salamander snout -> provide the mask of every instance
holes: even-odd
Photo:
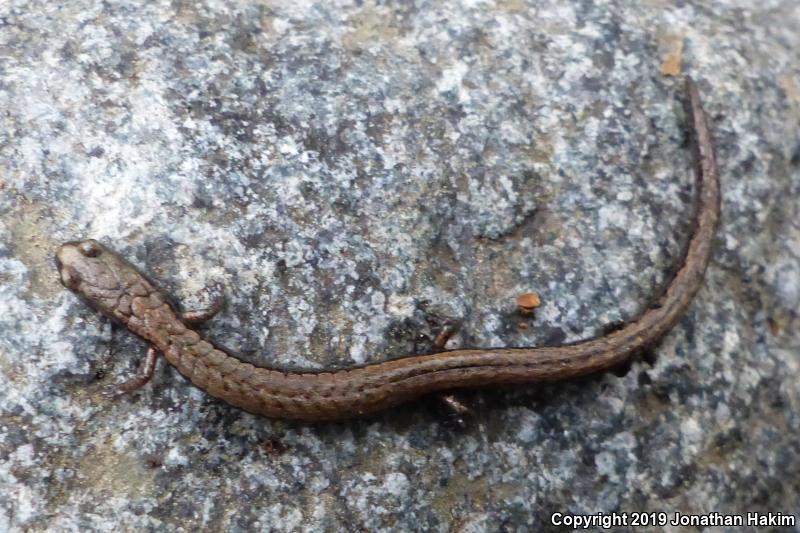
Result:
[[[92,239],[68,242],[61,245],[56,252],[55,259],[62,284],[73,291],[79,291],[82,283],[86,282],[95,287],[111,288],[118,285],[117,278],[111,271],[110,266],[103,256],[107,250],[97,241]]]

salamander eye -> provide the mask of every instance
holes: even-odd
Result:
[[[78,247],[81,254],[87,257],[97,257],[102,252],[102,248],[100,244],[96,241],[92,239],[81,242]]]

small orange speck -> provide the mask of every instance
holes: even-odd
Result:
[[[524,313],[531,313],[535,308],[539,306],[541,302],[538,294],[531,292],[519,295],[517,299],[517,304],[520,311]]]
[[[681,68],[683,48],[683,35],[672,34],[665,37],[662,44],[666,50],[660,69],[660,73],[665,76],[678,76],[681,72]]]

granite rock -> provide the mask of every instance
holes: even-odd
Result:
[[[347,1],[87,1],[9,0],[0,8],[0,531],[219,530],[519,531],[552,529],[551,514],[654,511],[690,513],[798,512],[800,481],[800,201],[800,10],[794,2],[768,1],[646,3],[471,0],[456,3]],[[685,318],[658,347],[622,371],[576,382],[467,392],[474,416],[458,427],[430,401],[417,402],[367,420],[310,426],[256,417],[222,404],[193,387],[168,365],[160,365],[153,383],[129,397],[110,402],[102,392],[135,370],[147,346],[82,304],[58,283],[52,257],[60,242],[91,236],[117,248],[189,307],[201,307],[223,292],[228,307],[204,329],[209,336],[253,363],[314,369],[352,365],[435,351],[434,338],[447,324],[461,324],[447,348],[556,344],[591,337],[641,311],[670,277],[691,229],[693,183],[682,102],[680,73],[696,77],[715,128],[723,181],[723,220],[705,285]],[[537,291],[544,302],[531,319],[514,312],[516,295]]]

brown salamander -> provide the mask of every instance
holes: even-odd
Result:
[[[694,140],[698,204],[694,229],[687,248],[684,262],[657,303],[625,326],[601,337],[554,347],[487,348],[446,351],[430,355],[412,356],[336,371],[291,371],[255,366],[230,355],[202,337],[192,326],[196,318],[180,314],[172,305],[166,294],[158,289],[121,256],[94,240],[64,243],[57,252],[56,259],[63,285],[76,293],[105,315],[119,322],[152,345],[145,365],[146,373],[133,386],[141,385],[150,377],[157,353],[161,354],[196,386],[232,405],[253,413],[279,418],[311,420],[330,420],[365,415],[394,406],[425,394],[449,389],[519,383],[565,380],[609,369],[618,365],[660,339],[676,324],[702,285],[720,213],[719,175],[710,128],[696,86],[687,77],[688,107]]]

